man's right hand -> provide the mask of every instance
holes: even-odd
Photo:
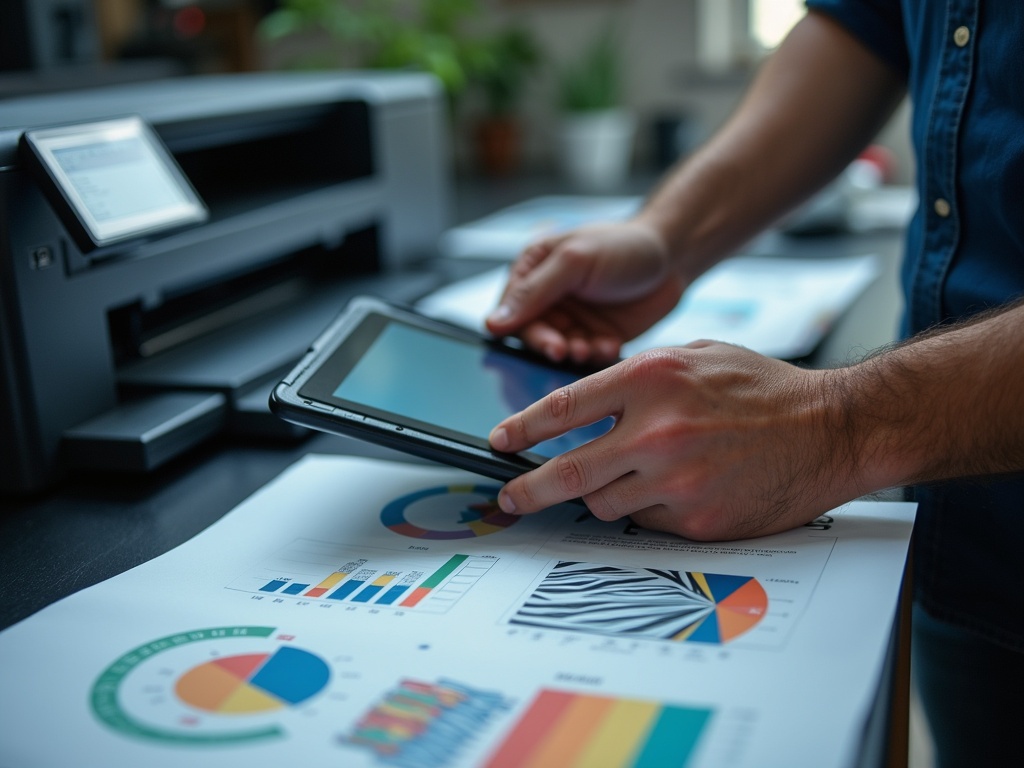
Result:
[[[637,220],[589,226],[539,241],[524,250],[514,264],[498,307],[487,319],[487,328],[497,336],[518,335],[528,346],[556,361],[568,358],[576,362],[606,363],[618,358],[622,344],[643,332],[663,317],[677,304],[687,283],[673,265],[664,240],[655,229]]]

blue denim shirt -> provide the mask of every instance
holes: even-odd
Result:
[[[917,186],[921,203],[908,229],[902,276],[906,305],[904,331],[907,335],[997,306],[1024,295],[1024,2],[1020,0],[808,0],[807,5],[831,16],[905,78],[913,108],[912,137],[917,163]],[[1024,651],[1024,477],[946,483],[913,489],[920,507],[915,532],[915,585],[917,597],[931,614],[1011,647]]]

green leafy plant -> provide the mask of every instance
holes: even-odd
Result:
[[[607,30],[591,44],[580,58],[562,71],[560,83],[560,105],[563,110],[569,112],[580,112],[604,110],[616,107],[621,103],[621,60],[612,34]]]
[[[473,36],[465,26],[480,13],[479,0],[284,0],[279,8],[261,21],[261,32],[266,39],[278,40],[318,30],[326,33],[331,42],[331,50],[320,49],[299,57],[291,63],[307,68],[348,67],[422,70],[436,75],[453,101],[475,82],[483,89],[491,109],[504,110],[515,101],[526,73],[537,61],[536,49],[527,33],[520,29],[510,29],[489,35]]]
[[[479,55],[474,65],[474,79],[479,83],[484,95],[487,114],[494,116],[510,115],[516,109],[527,78],[537,67],[541,60],[539,49],[531,35],[522,27],[513,27],[497,33],[481,47]]]

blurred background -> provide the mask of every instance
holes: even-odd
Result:
[[[761,61],[803,14],[802,0],[2,0],[0,31],[0,116],[4,98],[119,83],[216,73],[305,69],[411,68],[430,70],[442,80],[450,99],[455,171],[461,176],[506,177],[550,172],[559,162],[567,118],[615,111],[615,127],[628,146],[628,173],[654,174],[694,147],[728,115]],[[894,157],[891,182],[906,183],[912,177],[903,109],[878,140]]]

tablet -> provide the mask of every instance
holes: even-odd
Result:
[[[492,451],[486,438],[500,420],[592,371],[560,366],[522,349],[369,297],[354,299],[330,327],[315,341],[307,355],[276,387],[270,396],[271,411],[291,422],[323,431],[352,436],[505,481],[534,468],[550,458],[598,437],[613,426],[611,417],[540,444],[528,452],[509,454]]]
[[[21,138],[24,154],[44,192],[80,248],[84,252],[208,219],[207,208],[156,133],[140,118],[132,116],[96,122],[29,130]]]

